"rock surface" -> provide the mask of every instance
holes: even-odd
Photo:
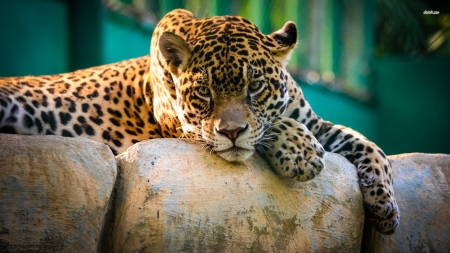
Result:
[[[130,148],[118,157],[119,171],[115,209],[115,220],[107,238],[108,244],[103,248],[103,252],[359,252],[363,226],[364,214],[362,196],[358,185],[355,168],[343,158],[334,154],[326,154],[326,167],[318,177],[312,181],[292,184],[281,180],[258,155],[242,165],[228,163],[204,150],[197,144],[185,140],[165,139],[142,142]]]
[[[202,149],[199,145],[186,140],[175,139],[151,140],[137,144],[115,159],[110,150],[105,145],[88,140],[50,136],[25,136],[0,134],[0,252],[164,252],[359,252],[360,246],[362,252],[448,252],[450,245],[450,155],[410,154],[389,157],[393,165],[395,194],[401,211],[401,222],[394,235],[386,236],[375,233],[367,225],[361,241],[364,213],[355,167],[336,154],[326,154],[326,168],[315,180],[304,183],[283,182],[260,157],[256,155],[244,164],[230,164]],[[117,170],[116,159],[121,168]]]
[[[394,187],[396,199],[400,208],[401,218],[399,226],[394,234],[390,236],[385,236],[375,233],[364,235],[363,252],[377,253],[428,252],[449,252],[450,248],[450,155],[438,154],[421,154],[418,153],[393,156],[388,157],[391,161],[394,172]]]
[[[110,149],[105,145],[86,139],[79,139],[50,136],[25,136],[0,134],[0,252],[95,252],[98,247],[108,203],[114,184],[117,172],[116,161]]]

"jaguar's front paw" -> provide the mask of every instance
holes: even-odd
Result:
[[[398,207],[395,201],[394,199],[393,202],[388,204],[391,205],[391,212],[385,217],[380,217],[375,214],[377,213],[369,213],[369,220],[373,225],[380,233],[389,235],[394,233],[396,229],[399,224],[400,219],[400,215]]]
[[[378,153],[369,153],[365,156],[363,156],[361,161],[358,166],[358,173],[360,180],[360,185],[363,192],[365,205],[368,210],[369,219],[375,228],[382,234],[390,234],[394,233],[396,228],[399,224],[400,218],[400,213],[394,195],[392,177],[392,171],[391,166],[385,155],[381,151]]]
[[[307,128],[302,124],[290,118],[280,118],[274,121],[266,132],[265,136],[261,142],[260,146],[264,147],[263,153],[277,173],[283,177],[290,178],[300,181],[306,181],[312,179],[321,172],[324,166],[323,156],[325,152],[321,145]]]

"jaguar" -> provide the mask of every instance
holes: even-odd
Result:
[[[320,173],[324,166],[323,156],[326,151],[340,154],[356,166],[365,206],[371,222],[380,233],[392,234],[399,223],[400,215],[394,195],[391,164],[385,154],[378,146],[350,128],[325,121],[314,112],[297,83],[287,71],[286,66],[297,41],[297,28],[293,22],[288,22],[279,30],[267,35],[261,33],[255,25],[246,19],[238,16],[221,16],[198,19],[189,11],[178,9],[167,13],[156,26],[151,40],[150,55],[63,74],[38,76],[6,77],[0,79],[0,133],[31,135],[56,135],[70,137],[85,137],[107,144],[115,154],[119,154],[135,143],[152,138],[191,138],[229,162],[242,162],[256,152],[265,157],[278,175],[289,180],[304,181],[310,180]]]

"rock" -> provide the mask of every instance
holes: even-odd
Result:
[[[377,253],[404,252],[415,252],[419,253],[428,252],[449,252],[450,244],[450,155],[438,154],[417,154],[406,154],[388,157],[391,161],[394,173],[394,189],[396,198],[400,209],[401,219],[399,226],[396,230],[395,234],[388,236],[381,235],[372,231],[368,232],[365,231],[363,245],[363,252]]]
[[[355,168],[339,155],[327,153],[325,157],[326,169],[315,179],[305,183],[294,183],[283,180],[274,173],[263,159],[256,155],[244,164],[231,164],[210,153],[191,141],[178,139],[156,139],[137,144],[117,158],[120,168],[116,184],[114,199],[110,198],[117,175],[115,158],[105,145],[85,139],[50,136],[25,136],[0,134],[0,252],[132,252],[136,251],[153,252],[342,252],[392,252],[447,252],[450,247],[450,155],[407,154],[390,157],[394,172],[394,189],[401,213],[401,222],[393,236],[380,235],[367,226],[362,237],[364,211]],[[115,208],[108,212],[110,205]]]
[[[326,167],[316,179],[305,183],[293,183],[281,180],[257,154],[244,164],[231,164],[201,148],[198,144],[187,140],[175,139],[155,139],[136,144],[118,157],[119,171],[116,192],[114,221],[110,231],[106,234],[102,252],[359,252],[364,219],[364,212],[362,195],[358,185],[355,167],[337,154],[325,154]]]
[[[109,198],[113,189],[117,171],[115,159],[111,151],[107,146],[87,139],[50,136],[24,136],[0,134],[0,252],[95,252],[98,247],[105,216],[107,212]]]

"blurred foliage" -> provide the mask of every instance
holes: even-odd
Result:
[[[444,55],[450,55],[450,2],[439,0],[376,0],[374,56],[394,55],[405,56],[423,56],[439,54]],[[184,8],[189,10],[199,17],[205,17],[217,15],[239,15],[244,16],[259,25],[261,30],[267,33],[277,29],[283,25],[286,16],[293,16],[288,13],[299,12],[300,1],[311,5],[322,5],[338,7],[342,5],[349,9],[356,1],[342,0],[331,1],[289,0],[256,0],[214,0],[210,1],[190,0],[103,0],[104,4],[110,9],[135,18],[143,27],[152,29],[164,14],[175,8]],[[424,14],[424,11],[436,11],[440,14]],[[258,22],[259,19],[267,19],[271,22]],[[330,12],[322,8],[321,13]],[[323,2],[318,4],[313,2]]]
[[[408,56],[424,56],[437,54],[450,56],[450,5],[448,1],[400,0],[377,0],[377,11],[375,27],[375,56],[391,55]],[[438,14],[428,14],[429,11],[438,12]]]

